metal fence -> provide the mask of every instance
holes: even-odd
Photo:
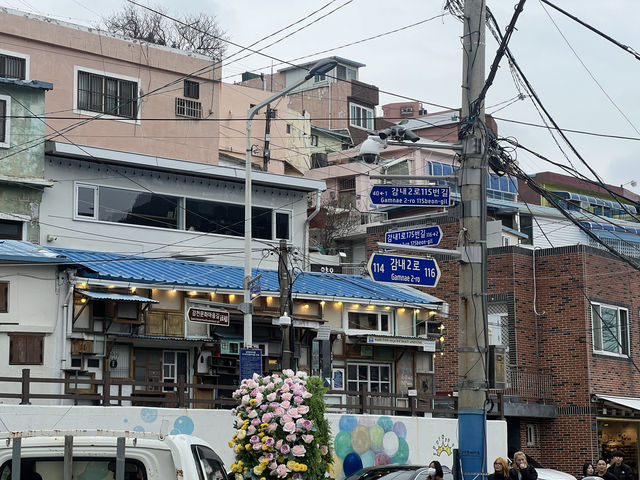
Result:
[[[187,383],[182,376],[177,382],[147,382],[112,378],[106,373],[103,379],[97,379],[69,375],[65,378],[36,378],[31,376],[29,369],[23,369],[21,377],[0,377],[0,399],[15,399],[21,404],[44,403],[48,400],[62,400],[74,405],[130,406],[148,406],[178,408],[200,408],[229,409],[234,407],[238,402],[231,397],[236,386],[209,384]],[[329,390],[324,395],[328,413],[337,413],[418,416],[453,417],[457,416],[457,397],[450,395],[411,395],[396,393],[372,393],[363,389],[357,391]],[[503,406],[502,395],[498,394],[493,410],[488,412],[488,416],[503,418]],[[65,393],[54,392],[63,390]]]

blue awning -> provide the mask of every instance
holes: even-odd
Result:
[[[597,231],[604,231],[626,233],[632,234],[636,236],[640,236],[640,227],[636,227],[629,225],[622,226],[609,223],[604,223],[587,221],[583,221],[579,223],[584,227],[597,233]],[[634,241],[640,241],[640,237],[639,239]]]
[[[613,201],[574,192],[560,191],[553,191],[552,193],[567,200],[578,201],[584,201],[589,203],[592,205],[607,207],[620,212],[634,214],[638,212],[635,206],[624,202]]]
[[[141,296],[130,294],[132,295],[122,294],[108,293],[88,291],[84,290],[76,290],[76,292],[88,298],[94,299],[105,300],[122,301],[126,301],[148,303],[159,303],[159,301],[149,298]]]

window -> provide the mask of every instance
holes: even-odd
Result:
[[[319,75],[316,74],[314,77],[314,83],[319,83],[324,82],[326,81],[326,77],[325,74]]]
[[[11,78],[25,80],[26,78],[26,58],[23,58],[6,54],[0,54],[0,77],[5,78]]]
[[[286,134],[291,134],[291,124],[286,124]]]
[[[199,99],[199,82],[190,80],[184,80],[183,96],[187,98]]]
[[[338,65],[336,68],[336,75],[337,79],[342,80],[346,80],[346,66],[342,65]]]
[[[193,455],[198,466],[199,480],[227,480],[227,477],[224,466],[220,463],[218,455],[207,447],[199,445],[192,445],[191,447]]]
[[[526,446],[529,447],[534,447],[538,445],[537,438],[538,438],[537,431],[537,425],[535,424],[526,424]]]
[[[163,382],[172,383],[177,383],[181,376],[187,381],[187,371],[188,357],[187,352],[181,351],[163,351]],[[164,387],[164,391],[173,391],[175,387],[168,386]]]
[[[9,364],[16,365],[43,365],[43,356],[44,334],[38,334],[9,333]]]
[[[350,116],[349,121],[350,125],[356,127],[364,129],[373,130],[373,109],[355,104],[350,103]]]
[[[78,184],[76,188],[76,216],[82,218],[90,218],[101,221],[174,229],[178,229],[178,198],[166,195],[101,186],[90,186]]]
[[[349,311],[347,314],[348,329],[353,330],[359,330],[382,333],[390,333],[390,318],[388,313],[383,313],[372,311],[361,312],[357,311]]]
[[[311,136],[311,146],[318,146],[318,136],[313,134]]]
[[[107,76],[86,71],[78,70],[77,85],[77,109],[82,110],[96,112],[133,119],[137,118],[138,106],[138,85],[137,81]]]
[[[276,239],[290,239],[290,234],[289,230],[290,222],[290,217],[288,213],[276,212],[275,215],[275,227]]]
[[[187,198],[185,202],[185,229],[193,231],[244,237],[244,206],[236,204]],[[291,218],[290,213],[280,212],[275,212],[271,209],[253,206],[252,211],[252,234],[253,238],[272,240],[274,230],[277,238],[289,239]]]
[[[202,106],[201,102],[177,97],[175,100],[175,115],[185,117],[197,119],[202,119]]]
[[[593,346],[595,352],[614,355],[629,356],[629,340],[628,309],[614,306],[596,304],[592,304]]]
[[[391,393],[391,372],[390,365],[386,364],[368,364],[354,363],[347,365],[347,389],[350,391],[358,391],[363,385],[366,392],[372,392]]]
[[[0,95],[0,148],[10,148],[10,134],[11,112],[11,97],[4,95]]]
[[[0,282],[0,313],[8,313],[8,298],[9,282]]]
[[[0,220],[0,239],[23,240],[23,222],[10,220]]]

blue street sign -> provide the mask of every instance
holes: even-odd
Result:
[[[418,206],[450,206],[450,186],[405,186],[383,185],[374,185],[371,190],[370,197],[373,204],[378,205],[395,205]]]
[[[262,374],[262,351],[258,348],[241,348],[239,353],[240,373],[240,381],[248,378],[252,378],[254,373]]]
[[[414,229],[389,232],[385,233],[385,243],[398,244],[416,246],[436,246],[440,243],[442,236],[442,231],[440,226],[429,226]]]
[[[390,255],[374,253],[370,258],[368,268],[373,280],[377,282],[401,284],[405,284],[415,286],[435,287],[439,280],[441,273],[438,265],[435,259]]]

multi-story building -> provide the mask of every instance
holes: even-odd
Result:
[[[218,164],[218,125],[216,120],[220,117],[219,101],[220,65],[205,56],[116,36],[97,30],[3,8],[0,12],[0,71],[3,77],[25,80],[36,79],[52,83],[56,87],[47,96],[47,113],[46,138],[78,144],[213,164]],[[28,140],[44,140],[41,135]]]
[[[359,69],[366,65],[347,59],[335,56],[329,58],[337,62],[337,66],[325,75],[317,75],[287,96],[287,105],[289,109],[309,114],[312,125],[331,130],[348,130],[354,144],[360,144],[367,136],[367,132],[374,129],[375,108],[379,101],[378,87],[359,81]],[[260,76],[246,75],[242,84],[255,88],[276,92],[296,82],[305,75],[316,62],[310,62],[305,64],[283,68],[274,74]]]

